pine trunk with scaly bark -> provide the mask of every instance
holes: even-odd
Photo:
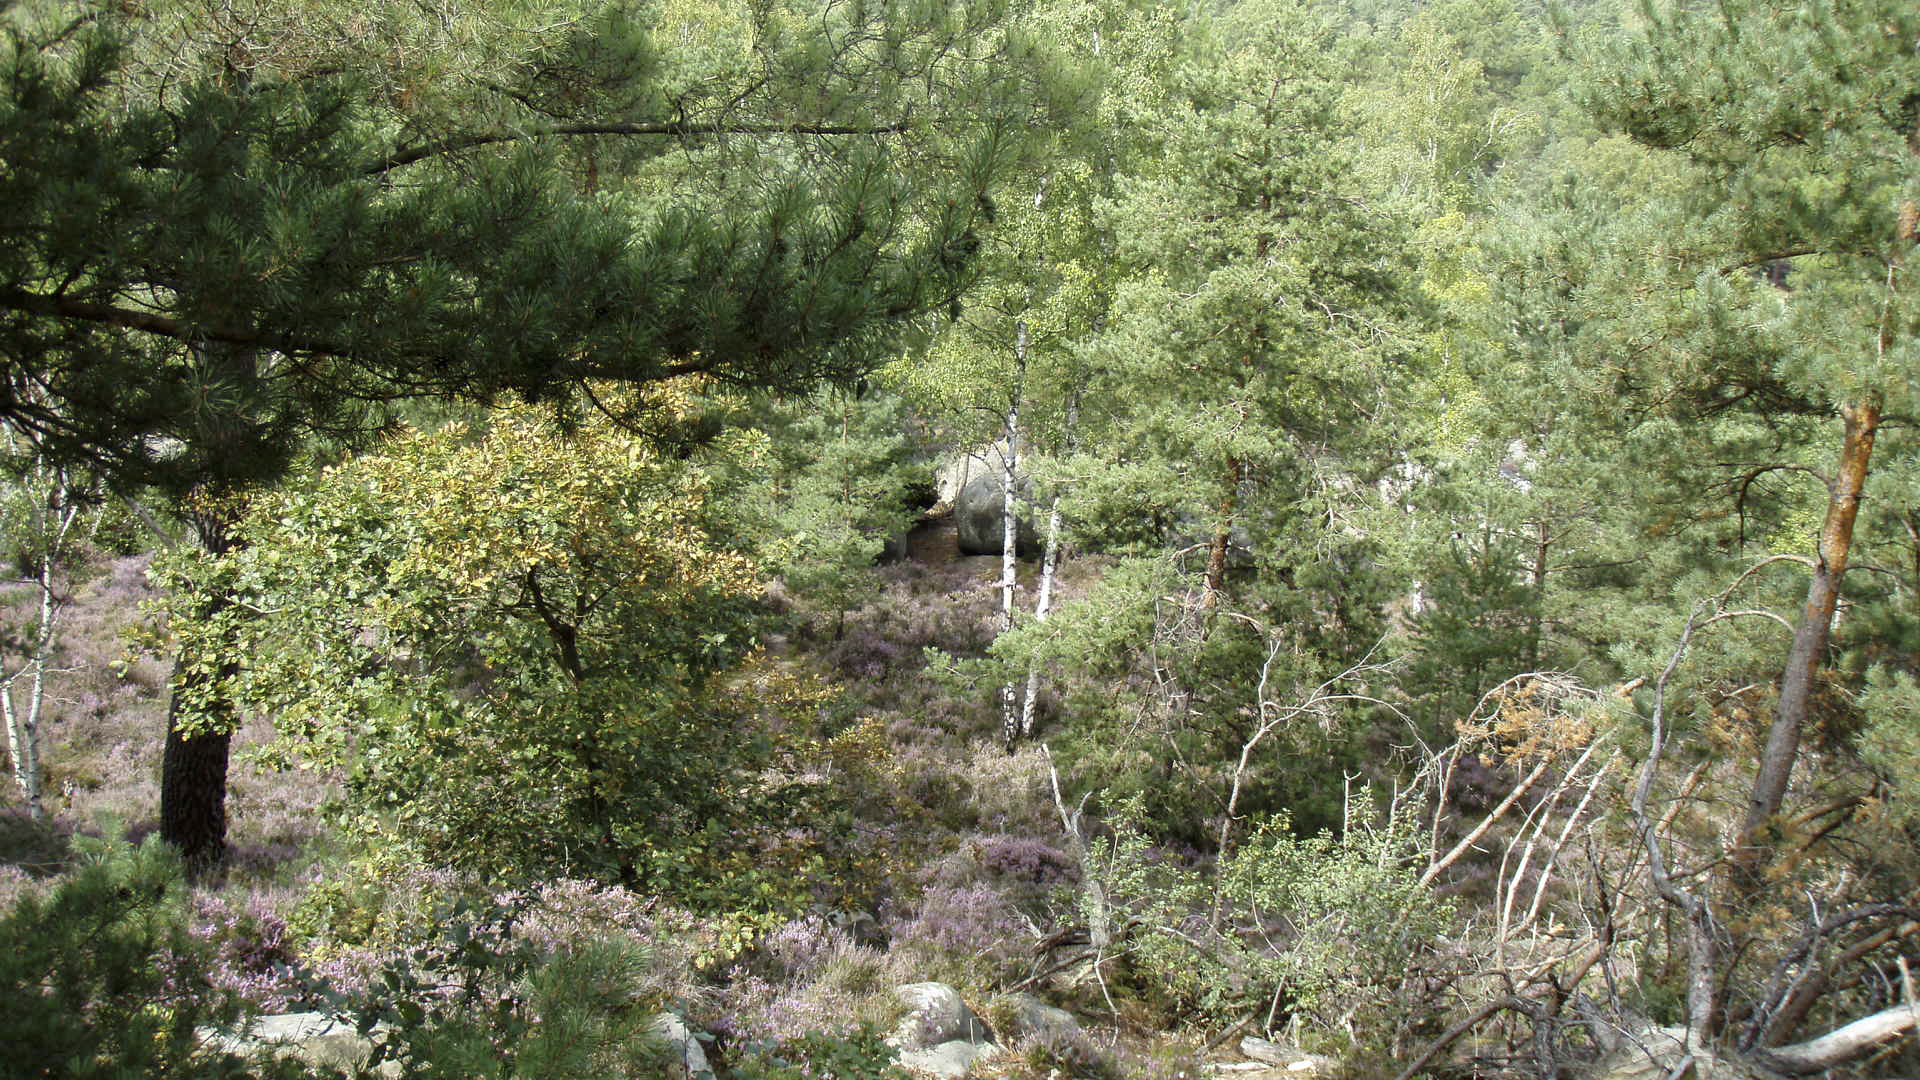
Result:
[[[1219,511],[1220,519],[1208,547],[1208,559],[1205,572],[1202,609],[1210,613],[1218,609],[1224,590],[1233,530],[1238,509],[1238,495],[1244,464],[1237,459],[1230,462],[1227,470],[1229,483]]]
[[[1830,496],[1809,589],[1783,673],[1779,700],[1741,829],[1733,863],[1740,877],[1751,883],[1766,860],[1766,831],[1783,802],[1808,714],[1816,674],[1826,651],[1852,544],[1853,534],[1880,419],[1880,404],[1871,397],[1843,407],[1844,437],[1838,472],[1830,484]]]

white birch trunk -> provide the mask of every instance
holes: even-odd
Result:
[[[1001,456],[1003,493],[1002,514],[1003,551],[1002,560],[1000,633],[1005,633],[1013,627],[1017,582],[1018,499],[1016,481],[1019,453],[1019,417],[1029,339],[1028,325],[1023,318],[1016,325],[1016,377],[1007,414],[1004,447]],[[1000,698],[1004,742],[1010,750],[1020,733],[1018,687],[1010,681],[1001,686]]]
[[[1053,589],[1061,556],[1061,538],[1062,518],[1059,506],[1059,496],[1057,492],[1050,498],[1047,530],[1035,616],[1037,622],[1045,622],[1051,611]],[[1040,672],[1037,664],[1030,664],[1022,705],[1019,731],[1022,738],[1031,738],[1033,734],[1037,692]],[[1077,390],[1069,399],[1066,421],[1066,444],[1070,452],[1073,446],[1078,413],[1079,397]]]
[[[36,554],[37,618],[28,638],[29,654],[21,669],[0,682],[0,715],[5,721],[12,775],[34,821],[45,821],[42,721],[46,697],[46,681],[57,621],[64,606],[56,595],[54,576],[56,568],[65,557],[66,542],[78,514],[66,472],[39,466],[31,474],[45,496],[32,527],[38,543]],[[16,699],[24,680],[24,704]]]

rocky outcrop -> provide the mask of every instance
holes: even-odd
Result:
[[[1084,1032],[1076,1016],[1066,1010],[1049,1005],[1030,994],[1020,993],[1007,998],[1007,1023],[1011,1030],[1001,1033],[1008,1038],[1037,1037],[1052,1040],[1069,1040],[1081,1038]]]
[[[1767,1070],[1756,1070],[1731,1057],[1721,1057],[1692,1037],[1685,1027],[1665,1026],[1619,1033],[1613,1046],[1587,1075],[1597,1080],[1755,1080],[1759,1077],[1780,1075]]]
[[[934,476],[935,502],[932,513],[937,514],[952,509],[957,502],[963,488],[975,478],[998,469],[1006,442],[1002,440],[990,445],[959,453],[936,463]]]
[[[374,1045],[373,1040],[358,1033],[353,1025],[338,1020],[326,1013],[305,1012],[254,1017],[241,1031],[230,1034],[203,1033],[209,1042],[230,1053],[248,1056],[265,1049],[279,1056],[290,1057],[311,1065],[357,1074],[367,1060]],[[401,1075],[399,1062],[383,1062],[372,1074],[377,1076],[394,1077]],[[381,1024],[374,1031],[384,1031],[388,1025]]]
[[[350,1075],[361,1075],[375,1041],[358,1033],[354,1026],[324,1013],[308,1012],[255,1017],[240,1031],[225,1035],[208,1030],[201,1033],[211,1046],[246,1057],[264,1051],[326,1069],[343,1071]],[[715,1076],[697,1036],[674,1014],[662,1013],[649,1028],[667,1045],[672,1057],[667,1080],[714,1080]],[[374,1077],[401,1077],[402,1063],[388,1060],[372,1071]],[[380,1024],[373,1029],[375,1033],[387,1031],[390,1025]]]
[[[1282,1070],[1290,1075],[1308,1077],[1333,1075],[1338,1070],[1338,1062],[1333,1058],[1304,1052],[1296,1048],[1249,1036],[1241,1040],[1240,1051],[1246,1057],[1256,1062]]]

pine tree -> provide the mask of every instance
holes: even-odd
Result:
[[[1346,466],[1342,454],[1363,444],[1362,430],[1381,411],[1385,374],[1399,348],[1395,323],[1407,310],[1395,273],[1396,221],[1353,183],[1344,79],[1359,50],[1335,13],[1312,4],[1244,4],[1189,29],[1189,46],[1154,134],[1159,163],[1128,179],[1114,204],[1120,254],[1135,273],[1119,290],[1113,322],[1098,355],[1108,365],[1101,381],[1127,415],[1127,457],[1165,462],[1187,494],[1175,510],[1196,522],[1204,543],[1203,605],[1222,606],[1233,538],[1266,513],[1305,500]]]
[[[1912,43],[1920,32],[1920,14],[1908,4],[1736,0],[1710,9],[1646,4],[1625,43],[1603,52],[1588,96],[1595,115],[1646,145],[1682,157],[1696,169],[1679,211],[1693,226],[1651,244],[1643,258],[1695,278],[1647,357],[1668,364],[1665,371],[1638,371],[1631,360],[1619,360],[1622,381],[1661,388],[1700,417],[1749,410],[1768,418],[1807,417],[1838,428],[1837,463],[1825,479],[1826,504],[1812,554],[1812,575],[1781,676],[1779,697],[1742,826],[1735,862],[1750,876],[1765,859],[1766,834],[1786,795],[1819,669],[1823,665],[1880,429],[1887,418],[1912,409],[1911,373],[1920,357],[1920,309],[1907,264],[1920,230],[1920,121],[1913,94],[1920,67]]]
[[[205,23],[163,4],[149,17],[48,0],[7,6],[0,58],[0,199],[10,210],[0,229],[0,415],[56,460],[89,464],[118,486],[170,491],[202,549],[225,551],[245,491],[283,475],[310,438],[352,441],[379,427],[392,402],[423,398],[544,400],[563,412],[608,405],[578,391],[594,378],[634,384],[697,373],[726,384],[799,390],[866,371],[900,331],[953,304],[968,283],[989,188],[1019,129],[1044,122],[1050,101],[999,7],[882,5],[682,9],[680,25],[656,27],[645,8],[593,7],[545,32],[462,35],[478,18],[451,3],[440,20],[397,8],[345,13],[323,6],[231,6]],[[232,657],[182,659],[163,778],[162,830],[201,868],[221,857],[230,708],[195,680],[231,674]]]

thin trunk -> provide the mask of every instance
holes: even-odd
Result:
[[[1911,547],[1912,579],[1909,584],[1911,598],[1910,602],[1916,614],[1920,614],[1920,512],[1913,508],[1908,508],[1903,515],[1903,523],[1909,535]]]
[[[840,446],[841,512],[853,518],[857,515],[854,506],[853,478],[851,470],[851,455],[847,452],[850,440],[851,406],[852,397],[850,391],[840,395],[842,413],[841,418]],[[835,628],[833,640],[837,643],[844,641],[849,611],[849,600],[844,592],[835,589]]]
[[[1552,537],[1548,523],[1544,519],[1537,523],[1536,544],[1531,572],[1534,609],[1529,619],[1527,670],[1538,670],[1544,624],[1544,604]]]
[[[1036,622],[1045,622],[1050,614],[1053,588],[1060,560],[1062,519],[1057,491],[1050,500],[1047,530],[1035,616]],[[1022,738],[1031,738],[1033,734],[1037,694],[1040,672],[1037,664],[1030,664],[1022,705],[1019,731]],[[1079,396],[1077,392],[1070,396],[1066,418],[1066,443],[1071,452],[1078,416]]]
[[[1238,493],[1245,464],[1237,458],[1229,461],[1227,489],[1219,510],[1220,518],[1214,534],[1210,541],[1202,602],[1203,611],[1211,612],[1217,610],[1225,588],[1225,580],[1233,530],[1238,508]]]
[[[66,558],[68,538],[79,512],[70,477],[64,470],[51,468],[42,462],[33,469],[37,482],[44,487],[45,496],[36,530],[39,540],[35,554],[38,610],[29,640],[31,652],[23,668],[0,685],[0,715],[4,716],[13,775],[34,821],[47,821],[43,789],[44,783],[42,723],[46,693],[46,681],[59,619],[64,606],[56,595],[54,571]],[[26,701],[23,709],[15,700],[16,683],[26,678]]]
[[[1654,705],[1649,720],[1651,740],[1630,800],[1632,819],[1647,858],[1648,873],[1656,894],[1686,922],[1689,1047],[1700,1045],[1718,1037],[1724,1016],[1724,987],[1719,978],[1723,955],[1719,929],[1707,894],[1689,891],[1668,860],[1660,832],[1669,825],[1671,817],[1656,822],[1648,808],[1667,744],[1666,703],[1668,685],[1688,652],[1694,633],[1722,616],[1717,610],[1710,615],[1705,601],[1692,611],[1669,662],[1654,683]]]
[[[1003,547],[1002,560],[1000,634],[1012,630],[1017,583],[1018,512],[1016,481],[1018,462],[1019,414],[1024,380],[1029,330],[1024,318],[1017,323],[1016,334],[1017,373],[1007,414],[1005,430],[1005,446],[1001,456],[1003,489],[1002,520]],[[1020,732],[1020,714],[1017,684],[1010,681],[1003,684],[1000,691],[1003,739],[1010,752]]]
[[[43,800],[37,725],[31,717],[24,719],[17,714],[13,699],[13,688],[10,681],[0,693],[0,710],[4,710],[4,719],[7,727],[8,749],[14,779],[27,803],[30,816],[34,821],[44,822],[47,818]],[[34,672],[34,679],[38,683],[39,673]]]
[[[1816,674],[1827,648],[1880,417],[1880,402],[1871,397],[1841,409],[1845,430],[1839,470],[1830,487],[1830,499],[1819,541],[1816,565],[1783,674],[1778,706],[1751,793],[1733,861],[1737,879],[1751,886],[1764,862],[1768,827],[1783,803],[1807,716]]]

